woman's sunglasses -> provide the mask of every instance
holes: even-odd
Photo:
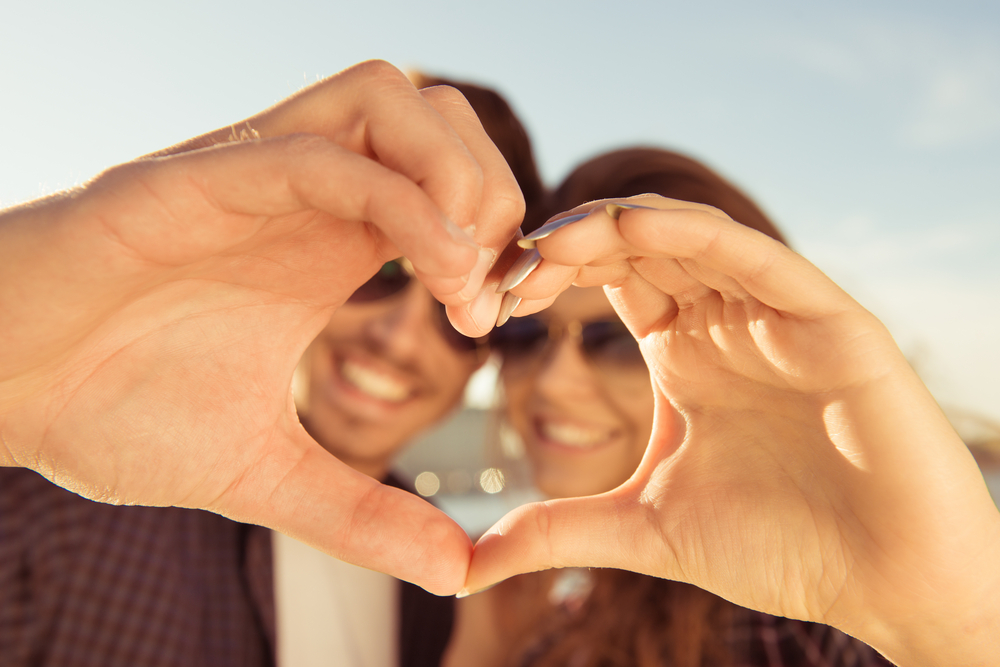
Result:
[[[505,366],[536,362],[548,349],[550,342],[556,342],[566,335],[576,340],[587,359],[594,365],[605,371],[630,371],[646,367],[638,342],[620,320],[614,319],[592,321],[583,323],[575,321],[562,325],[531,316],[510,319],[507,323],[491,332],[489,338],[491,348],[499,352],[503,358]]]
[[[348,299],[348,303],[365,303],[383,300],[401,293],[410,283],[413,278],[413,268],[405,258],[385,263],[374,276],[356,290]],[[444,304],[435,301],[439,328],[443,338],[453,349],[462,352],[470,352],[485,346],[485,338],[470,338],[457,331],[448,320]]]

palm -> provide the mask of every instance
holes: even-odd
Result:
[[[71,452],[76,438],[93,432],[106,447],[105,462],[123,460],[111,470],[65,470],[53,471],[58,475],[84,473],[92,486],[81,490],[90,495],[130,503],[140,492],[147,503],[209,506],[253,460],[261,460],[266,443],[297,425],[287,399],[290,376],[299,355],[336,306],[379,265],[376,236],[359,223],[348,223],[314,211],[265,218],[221,211],[194,189],[171,189],[169,197],[156,191],[164,185],[154,178],[133,185],[154,193],[140,205],[102,206],[100,219],[75,219],[74,224],[95,230],[75,262],[84,277],[94,263],[119,269],[101,280],[106,289],[85,313],[75,313],[74,302],[48,304],[63,311],[65,319],[93,317],[86,338],[58,341],[53,346],[66,361],[60,384],[37,403],[44,446]],[[156,442],[162,458],[137,467],[128,460],[131,452],[140,452],[139,442]],[[96,197],[131,202],[135,201],[112,180]],[[187,455],[206,451],[216,459],[207,465],[193,463],[198,457]],[[170,238],[192,239],[179,249]],[[227,443],[225,448],[209,448],[210,441]],[[181,425],[196,425],[177,438]],[[352,248],[350,256],[335,249]]]
[[[659,424],[683,423],[683,429],[661,428],[654,432],[652,448],[626,493],[638,493],[647,507],[670,508],[657,514],[658,534],[650,548],[677,559],[649,573],[688,580],[746,606],[781,615],[844,625],[873,590],[909,589],[915,597],[937,594],[949,575],[927,559],[928,553],[943,557],[939,536],[964,518],[946,506],[913,505],[914,494],[932,486],[937,465],[914,457],[914,450],[881,450],[860,401],[864,394],[892,394],[897,387],[885,380],[906,367],[888,332],[867,312],[832,300],[827,312],[806,315],[778,310],[745,295],[736,300],[710,290],[702,298],[683,304],[660,330],[650,330],[648,321],[631,323],[649,331],[643,343],[658,399]],[[885,486],[883,473],[906,465],[911,475],[902,488]],[[636,311],[622,294],[622,312]]]
[[[400,250],[364,216],[370,214],[412,225],[414,216],[433,223],[410,257],[449,240],[429,199],[396,202],[413,213],[380,211],[368,198],[342,197],[344,216],[322,211],[309,204],[318,196],[309,183],[291,188],[275,155],[292,146],[292,157],[302,158],[295,140],[229,147],[221,154],[199,153],[118,167],[80,192],[50,204],[45,221],[60,244],[53,250],[49,265],[24,265],[26,291],[13,295],[20,319],[4,331],[8,354],[0,374],[14,393],[0,397],[18,407],[3,424],[7,460],[36,469],[56,482],[91,498],[112,502],[201,507],[282,530],[346,559],[387,571],[445,592],[454,590],[467,567],[469,542],[460,528],[435,509],[404,492],[382,487],[340,463],[316,444],[300,426],[289,394],[292,371],[306,346],[350,293]],[[237,170],[262,151],[263,159],[266,183],[241,179]],[[436,266],[469,264],[467,257],[448,256]],[[376,519],[384,525],[381,533],[370,530]]]
[[[800,257],[753,232],[701,212],[634,211],[618,223],[599,213],[537,244],[546,262],[523,285],[524,295],[543,303],[554,286],[603,284],[618,313],[640,341],[651,375],[657,406],[651,445],[635,475],[620,488],[597,497],[559,500],[520,509],[503,520],[477,544],[469,579],[470,588],[538,567],[581,565],[615,567],[690,582],[745,606],[787,616],[830,623],[877,644],[872,618],[899,618],[930,601],[955,600],[958,608],[983,595],[979,589],[953,585],[955,567],[983,572],[983,550],[967,548],[998,532],[996,517],[973,461],[879,322]],[[688,206],[656,199],[660,209]],[[955,479],[965,486],[955,494]]]
[[[843,397],[842,389],[868,379],[857,360],[865,358],[870,341],[860,340],[853,346],[837,345],[836,324],[791,319],[756,301],[729,304],[714,295],[679,312],[663,331],[650,333],[644,342],[658,398],[659,424],[684,423],[682,440],[671,439],[672,431],[664,429],[654,435],[654,447],[646,463],[667,457],[636,485],[654,505],[670,505],[670,514],[657,520],[664,549],[679,556],[677,566],[685,578],[747,606],[798,618],[826,619],[836,597],[850,587],[849,573],[854,564],[854,520],[841,514],[849,509],[831,502],[841,484],[850,484],[862,474],[864,452],[841,450],[825,436],[824,410]],[[823,565],[804,571],[802,561]],[[658,571],[650,574],[677,577],[677,572]]]

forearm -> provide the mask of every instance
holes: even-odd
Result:
[[[980,571],[966,573],[961,577],[956,577],[956,586],[971,591],[965,600],[936,605],[929,601],[928,610],[923,613],[914,612],[904,618],[886,619],[877,633],[881,636],[868,639],[869,643],[900,667],[983,667],[1000,664],[1000,577],[995,576],[1000,558],[1000,548],[995,548]],[[990,576],[995,580],[987,581],[986,576]]]
[[[869,534],[879,533],[869,547],[857,551],[867,562],[856,569],[869,568],[870,577],[859,600],[873,616],[866,630],[856,626],[854,631],[901,667],[921,667],[925,665],[1000,665],[1000,515],[974,460],[920,379],[907,365],[876,384],[874,395],[866,396],[855,422],[859,436],[870,441],[868,462],[875,492],[855,499],[859,503],[881,505],[888,511],[869,520]]]

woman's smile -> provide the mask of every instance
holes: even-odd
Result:
[[[507,417],[524,439],[526,453],[533,466],[536,486],[551,498],[591,495],[607,491],[625,482],[638,466],[650,437],[655,404],[646,365],[634,363],[632,355],[622,355],[616,337],[593,335],[605,332],[609,328],[590,329],[589,348],[583,346],[584,325],[619,321],[602,288],[572,288],[561,294],[547,310],[537,316],[548,328],[549,334],[540,340],[526,341],[527,349],[508,351],[501,374],[507,399]],[[568,334],[553,339],[551,331],[577,331],[577,339]]]

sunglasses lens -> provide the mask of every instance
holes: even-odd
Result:
[[[608,320],[588,323],[582,328],[581,337],[581,344],[586,355],[596,363],[611,367],[626,367],[631,368],[645,365],[638,342],[622,322]]]
[[[404,289],[411,279],[409,275],[398,261],[391,261],[384,264],[375,275],[360,287],[349,297],[348,302],[353,303],[371,302],[392,296]]]
[[[630,371],[646,366],[638,343],[623,323],[617,320],[587,322],[579,331],[579,341],[583,352],[589,360],[603,371],[613,372]],[[549,326],[547,322],[530,316],[511,319],[503,326],[490,333],[490,346],[502,355],[506,364],[537,360],[549,344]]]
[[[504,357],[505,362],[515,361],[531,357],[541,352],[548,340],[548,325],[544,322],[533,317],[522,317],[512,318],[502,326],[493,330],[489,336],[490,345]]]

